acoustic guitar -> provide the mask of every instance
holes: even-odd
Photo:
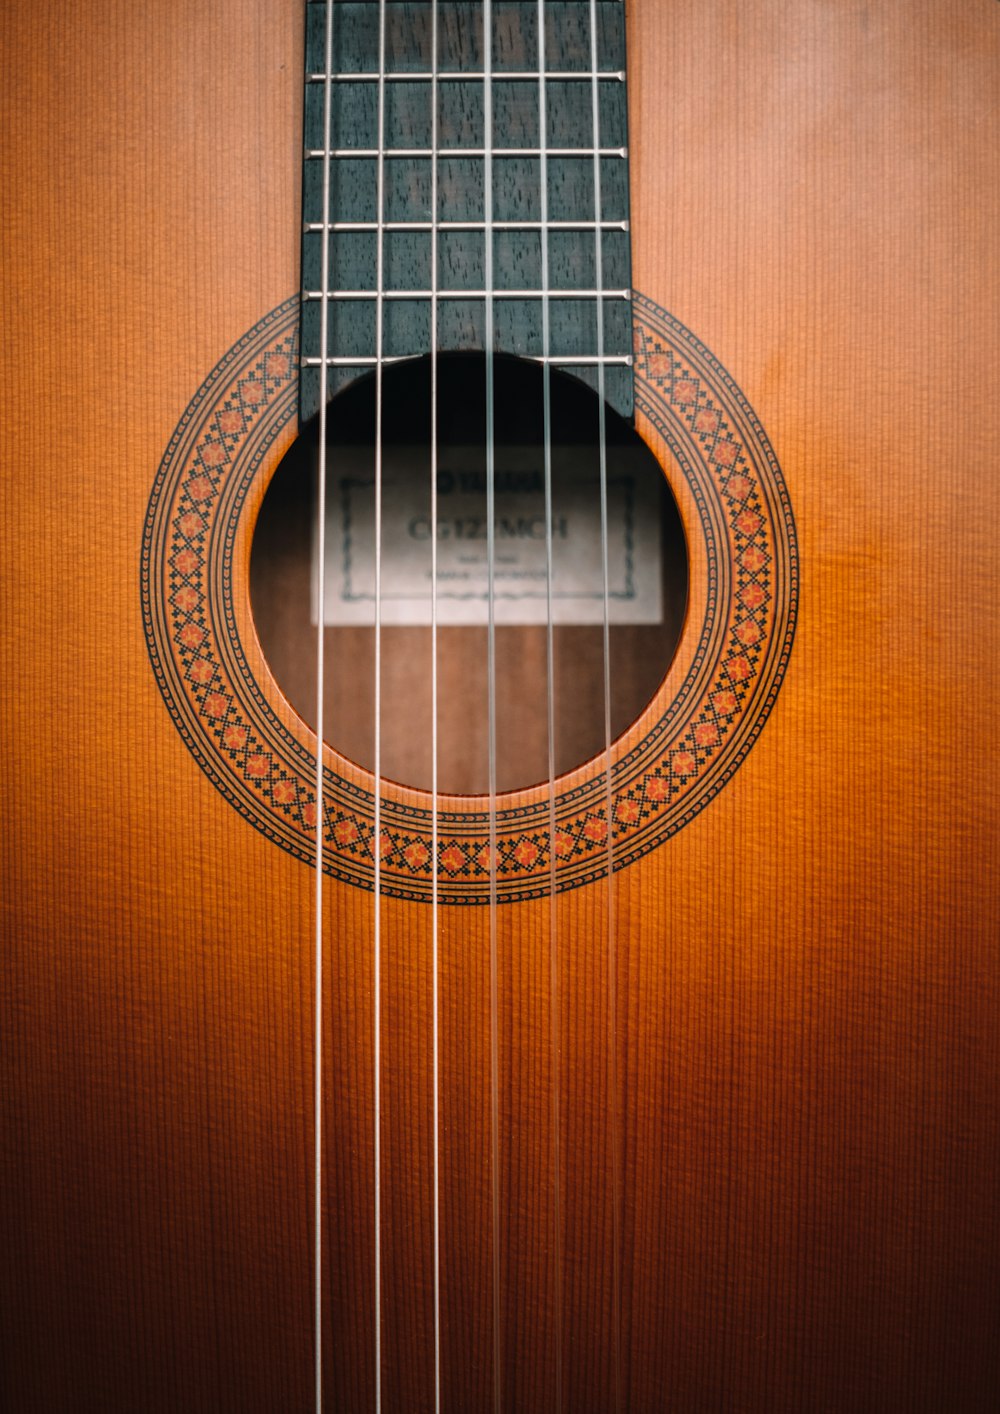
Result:
[[[992,1411],[1000,1405],[1000,927],[995,740],[1000,9],[994,0],[744,0],[314,0],[43,7],[14,0],[4,8],[4,799],[0,1403],[10,1411],[411,1411],[628,1414],[667,1411]]]

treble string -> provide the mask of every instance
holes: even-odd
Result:
[[[332,128],[333,3],[326,4],[324,43],[324,58],[321,271],[317,519],[316,746],[315,775],[315,882],[313,1094],[314,1132],[313,1212],[314,1228],[314,1393],[317,1414],[321,1414],[323,1389],[322,1330],[322,1197],[323,1001],[323,922],[324,822],[325,811],[323,765],[325,673],[325,558],[330,271],[329,266]]]
[[[374,1298],[375,1402],[376,1414],[380,1414],[382,1402],[381,1160],[381,988],[382,984],[381,887],[382,840],[381,835],[381,782],[382,524],[383,460],[384,236],[386,40],[386,0],[379,0],[378,145],[376,196],[376,380],[374,554],[375,584],[374,661],[374,712],[373,913],[373,1104],[374,1226]]]
[[[603,212],[600,143],[600,111],[597,0],[590,0],[590,38],[595,231],[596,341],[597,347],[603,628],[603,662],[606,836],[608,1008],[607,1016],[609,1131],[612,1178],[612,1337],[616,1412],[621,1408],[621,1366],[620,1333],[621,1289],[620,1251],[620,1165],[618,1123],[618,1090],[616,1028],[617,998],[617,967],[614,896],[614,834],[611,728],[610,591],[609,571],[605,344],[602,216]]]
[[[496,808],[497,786],[495,620],[495,457],[493,176],[493,140],[492,45],[493,33],[492,0],[483,0],[484,117],[484,226],[486,429],[486,505],[488,601],[487,659],[488,694],[489,886],[491,1192],[493,1273],[493,1389],[495,1414],[502,1412],[501,1341],[501,1306],[499,1068],[497,870],[497,831]]]
[[[554,1316],[554,1412],[562,1414],[562,1247],[561,1222],[560,1017],[558,979],[558,944],[556,891],[555,688],[553,548],[553,474],[550,355],[551,349],[551,317],[550,300],[547,95],[546,76],[547,61],[544,0],[538,0],[538,99],[539,111],[543,424],[546,579],[546,685],[548,770],[550,977],[550,1085],[552,1140],[552,1271]]]

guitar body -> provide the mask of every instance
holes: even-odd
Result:
[[[672,477],[692,553],[688,626],[658,701],[681,694],[715,582],[694,489],[676,469],[685,395],[669,359],[683,356],[770,478],[773,662],[740,751],[670,827],[655,824],[609,883],[596,866],[556,894],[508,880],[495,912],[496,1012],[491,1025],[491,912],[482,885],[449,876],[439,914],[441,1408],[450,1411],[603,1411],[990,1411],[1000,1406],[1000,1002],[995,671],[998,402],[997,146],[1000,9],[993,0],[892,5],[636,0],[627,6],[638,427]],[[59,14],[19,2],[5,8],[4,515],[3,1129],[0,1150],[0,1402],[11,1411],[305,1410],[312,1407],[312,1012],[314,871],[212,766],[178,705],[183,672],[154,627],[165,568],[151,496],[185,454],[174,430],[251,375],[226,352],[295,327],[280,310],[298,288],[302,25],[299,3],[112,3]],[[381,907],[380,1397],[386,1411],[434,1409],[432,907],[396,862]],[[375,1408],[373,892],[334,870],[324,887],[324,1407],[351,1413]],[[280,729],[309,741],[258,648],[247,592],[250,532],[269,477],[295,437],[294,417],[265,410],[238,435],[261,440],[228,570],[234,631]],[[291,362],[264,389],[276,406],[295,380]],[[627,739],[636,750],[652,729],[649,713]],[[395,789],[394,810],[425,800]],[[504,802],[534,809],[543,791]]]

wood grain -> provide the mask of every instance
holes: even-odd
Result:
[[[802,555],[801,615],[790,669],[767,728],[733,781],[685,831],[613,880],[618,1114],[609,1121],[609,902],[604,885],[498,911],[502,1391],[506,1410],[614,1410],[612,1140],[621,1152],[621,1410],[991,1411],[998,1406],[998,884],[996,732],[997,146],[1000,11],[994,2],[634,1],[629,32],[635,286],[688,324],[739,381],[776,447],[794,503]],[[109,3],[59,14],[16,2],[4,8],[3,520],[3,1137],[0,1143],[0,1400],[11,1411],[304,1410],[310,1407],[310,871],[250,828],[203,777],[173,727],[149,669],[136,586],[149,486],[180,413],[217,358],[296,287],[302,21],[297,4]],[[443,1409],[492,1408],[488,910],[441,911]],[[328,889],[326,1407],[372,1409],[372,896],[334,883]],[[429,910],[384,900],[384,1407],[431,1410]],[[560,1102],[561,1228],[553,1238],[553,1086]]]

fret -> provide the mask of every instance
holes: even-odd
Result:
[[[596,355],[560,356],[524,355],[525,361],[569,368],[588,368],[600,366],[631,368],[635,364],[632,355]],[[368,368],[376,366],[379,361],[375,356],[328,356],[324,362],[330,368]],[[319,368],[325,360],[318,356],[310,356],[299,360],[302,368]],[[407,361],[413,355],[385,355],[381,361],[383,366]]]
[[[305,233],[318,233],[325,230],[332,234],[347,232],[404,231],[486,231],[486,221],[454,221],[432,221],[340,222],[332,222],[325,226],[322,222],[306,222],[303,227]],[[629,232],[629,222],[624,220],[596,222],[592,220],[562,221],[524,221],[494,221],[489,228],[495,231],[588,231],[600,230]]]
[[[503,80],[531,82],[537,83],[540,78],[548,82],[581,81],[582,71],[574,70],[546,71],[542,73],[529,70],[501,71]],[[384,76],[386,83],[421,82],[430,83],[434,76],[432,71],[405,71],[396,73],[388,73]],[[332,83],[377,82],[380,75],[376,72],[358,72],[332,72],[330,78]],[[440,72],[436,76],[439,83],[453,82],[467,80],[486,80],[486,71],[462,71]],[[601,82],[626,82],[625,70],[600,71],[597,76]],[[324,72],[306,74],[306,84],[324,84],[327,80]]]
[[[319,310],[327,309],[329,396],[372,366],[379,341],[387,361],[427,353],[434,335],[440,352],[482,350],[489,335],[495,351],[538,359],[542,353],[543,266],[549,282],[553,365],[573,369],[594,387],[590,373],[604,365],[608,400],[622,415],[631,416],[631,267],[629,243],[628,147],[623,0],[598,0],[595,76],[590,0],[547,0],[544,45],[539,45],[537,0],[494,0],[490,52],[484,52],[482,0],[439,0],[436,82],[430,0],[380,7],[377,0],[336,0],[329,79],[323,54],[324,0],[308,6],[303,177],[301,414],[311,416],[318,396]],[[329,262],[329,299],[322,299],[319,269],[325,245]],[[330,219],[324,224],[321,196],[324,171],[329,171]],[[330,145],[323,144],[323,107],[328,94],[332,112]],[[385,53],[378,48],[380,13],[385,26]],[[379,290],[374,289],[376,264],[384,271]],[[597,358],[602,323],[605,359]],[[432,231],[438,267],[431,271]]]
[[[456,71],[483,72],[482,0],[439,0],[439,70],[442,75]],[[415,3],[387,4],[386,73],[431,72],[431,0],[419,0]],[[378,72],[378,0],[337,0],[334,21],[334,71]],[[547,67],[590,75],[589,0],[547,0],[545,30]],[[520,4],[494,5],[495,19],[491,69],[494,74],[537,69],[537,6],[530,0]],[[599,0],[599,71],[616,71],[623,68],[623,6],[620,0]],[[321,0],[307,5],[307,73],[323,72],[323,40],[326,6]]]
[[[337,299],[326,304],[330,329],[328,354],[346,356],[348,364],[377,353],[376,338],[379,308],[382,316],[383,350],[386,356],[419,357],[428,351],[433,341],[431,300],[428,295],[393,297],[368,290],[350,299]],[[493,311],[493,350],[527,357],[542,354],[542,301],[539,295],[524,296],[516,292],[489,300],[481,290],[437,291],[437,347],[457,351],[484,350],[486,343],[487,310]],[[606,354],[625,355],[631,352],[631,301],[626,291],[603,297],[582,297],[571,291],[551,291],[547,300],[550,326],[550,352],[559,357],[587,358],[598,353],[597,330],[598,306],[604,310]],[[323,300],[313,300],[302,304],[303,358],[319,357],[322,349],[318,336]]]
[[[492,79],[493,113],[492,133],[485,132],[484,81],[463,75],[437,85],[438,151],[473,148],[494,150],[502,146],[539,149],[539,79]],[[549,150],[563,148],[593,151],[592,84],[578,75],[546,88],[546,126]],[[386,147],[433,152],[431,133],[431,83],[408,76],[405,81],[386,82]],[[376,117],[379,86],[377,81],[369,80],[331,86],[332,126],[337,138],[331,156],[377,149]],[[616,78],[599,82],[600,147],[616,152],[624,148],[627,124],[625,107],[626,89],[622,81]],[[305,105],[306,132],[320,134],[325,84],[307,85]],[[306,151],[319,159],[326,155],[320,143],[306,143]]]
[[[443,147],[438,148],[438,156],[483,158],[487,157],[541,157],[543,150],[536,147]],[[627,159],[628,153],[625,147],[595,149],[584,145],[564,148],[551,147],[544,149],[544,155],[548,157],[601,157]],[[326,153],[321,149],[308,149],[304,154],[307,161],[323,160],[326,156],[332,159],[378,159],[380,149],[376,148],[338,148]],[[430,160],[434,155],[434,148],[387,147],[382,154],[386,158],[417,158]]]
[[[439,287],[436,293],[439,299],[475,298],[512,299],[543,299],[547,291],[541,289],[507,289],[503,288],[481,289],[443,289]],[[582,299],[631,300],[631,289],[557,289],[550,287],[548,294],[564,299]],[[430,299],[433,292],[429,288],[396,290],[383,289],[380,293],[382,299]],[[376,298],[379,294],[375,289],[355,290],[331,290],[325,295],[330,301],[369,299]],[[313,302],[323,300],[323,291],[303,291],[302,300]]]

